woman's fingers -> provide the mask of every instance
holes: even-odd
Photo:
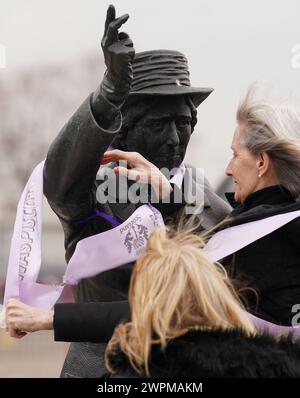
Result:
[[[11,337],[20,338],[27,334],[26,333],[20,331],[20,327],[19,322],[20,313],[22,313],[22,307],[25,305],[19,301],[15,299],[10,299],[8,302],[6,309],[6,320],[7,330],[9,333]]]
[[[148,183],[149,177],[144,171],[140,170],[132,169],[128,169],[125,167],[118,166],[113,169],[115,173],[116,174],[126,176],[129,180],[141,182],[146,183]]]
[[[128,171],[129,171],[128,169],[124,167],[118,166],[119,167],[115,167],[113,170],[116,175],[122,175],[127,177],[128,175]]]
[[[101,164],[106,164],[111,162],[115,162],[123,160],[123,161],[127,161],[130,167],[134,167],[141,164],[154,167],[151,163],[146,160],[143,156],[136,152],[128,152],[116,149],[116,150],[109,151],[105,152],[101,160]]]
[[[108,151],[104,153],[102,160],[118,161],[121,160],[128,160],[133,158],[132,154],[134,153],[132,152],[128,152],[115,149],[117,150]]]
[[[109,151],[105,152],[101,160],[101,164],[105,164],[111,162],[115,162],[121,160],[128,160],[130,152],[127,152],[119,150],[111,150],[113,151]]]
[[[27,333],[25,332],[20,331],[19,329],[9,328],[9,330],[8,331],[10,336],[14,338],[18,338],[19,339],[27,335]]]
[[[122,175],[126,177],[130,180],[142,183],[151,184],[157,195],[157,197],[161,198],[167,195],[172,191],[172,187],[166,177],[162,174],[158,168],[144,158],[143,156],[136,152],[127,152],[119,150],[113,150],[111,151],[107,151],[103,156],[101,163],[106,164],[112,162],[127,161],[128,167],[118,166],[113,169],[114,173],[118,175]]]
[[[6,310],[6,323],[9,333],[14,337],[23,337],[25,332],[32,332],[40,330],[51,330],[53,327],[53,322],[54,310],[45,310],[32,307],[11,298],[8,303]]]

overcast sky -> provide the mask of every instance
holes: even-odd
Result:
[[[229,150],[232,132],[235,126],[235,112],[238,101],[248,85],[258,79],[263,79],[278,87],[283,99],[300,98],[300,67],[292,67],[292,50],[295,45],[300,44],[300,0],[254,0],[250,1],[226,0],[117,0],[112,3],[116,6],[118,16],[128,11],[130,19],[124,28],[132,37],[137,51],[162,48],[177,49],[186,54],[189,60],[191,75],[191,81],[194,86],[205,86],[214,87],[215,91],[206,102],[200,106],[197,132],[190,146],[188,159],[192,159],[194,164],[205,167],[207,174],[214,184],[219,180],[230,154]],[[107,7],[110,1],[101,0],[0,0],[0,43],[5,46],[7,70],[38,64],[69,62],[78,57],[91,52],[100,52],[100,43]]]

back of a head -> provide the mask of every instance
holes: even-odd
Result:
[[[292,105],[280,104],[257,98],[260,86],[254,83],[249,89],[245,97],[242,101],[237,112],[237,120],[239,124],[245,125],[246,129],[246,133],[245,144],[252,154],[256,155],[262,152],[267,152],[272,160],[275,168],[279,183],[287,188],[291,193],[295,199],[299,198],[300,190],[300,108]]]
[[[254,329],[236,295],[229,281],[225,271],[221,265],[211,263],[203,254],[204,240],[199,236],[182,232],[169,236],[165,229],[158,229],[149,239],[146,252],[138,259],[132,275],[129,295],[132,315],[131,322],[117,328],[111,346],[117,342],[123,351],[128,355],[137,371],[149,374],[148,361],[152,344],[160,344],[164,350],[169,340],[184,334],[191,330],[233,329],[238,328],[249,334],[254,333]]]

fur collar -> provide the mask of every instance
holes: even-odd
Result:
[[[151,355],[150,372],[152,377],[230,377],[300,377],[300,345],[293,342],[290,337],[283,338],[279,343],[271,336],[265,334],[254,337],[247,337],[242,331],[225,331],[190,332],[171,341],[163,353],[158,346],[154,346]],[[108,357],[111,365],[119,375],[139,376],[134,372],[128,359],[122,351],[118,349]]]

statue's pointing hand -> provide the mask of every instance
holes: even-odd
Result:
[[[128,34],[124,32],[119,32],[120,27],[128,20],[129,16],[128,13],[118,18],[115,17],[115,10],[114,6],[110,5],[107,11],[104,34],[101,44],[107,69],[101,84],[100,93],[112,104],[119,108],[122,106],[128,95],[130,90],[132,78],[132,64],[135,53],[132,42]]]

